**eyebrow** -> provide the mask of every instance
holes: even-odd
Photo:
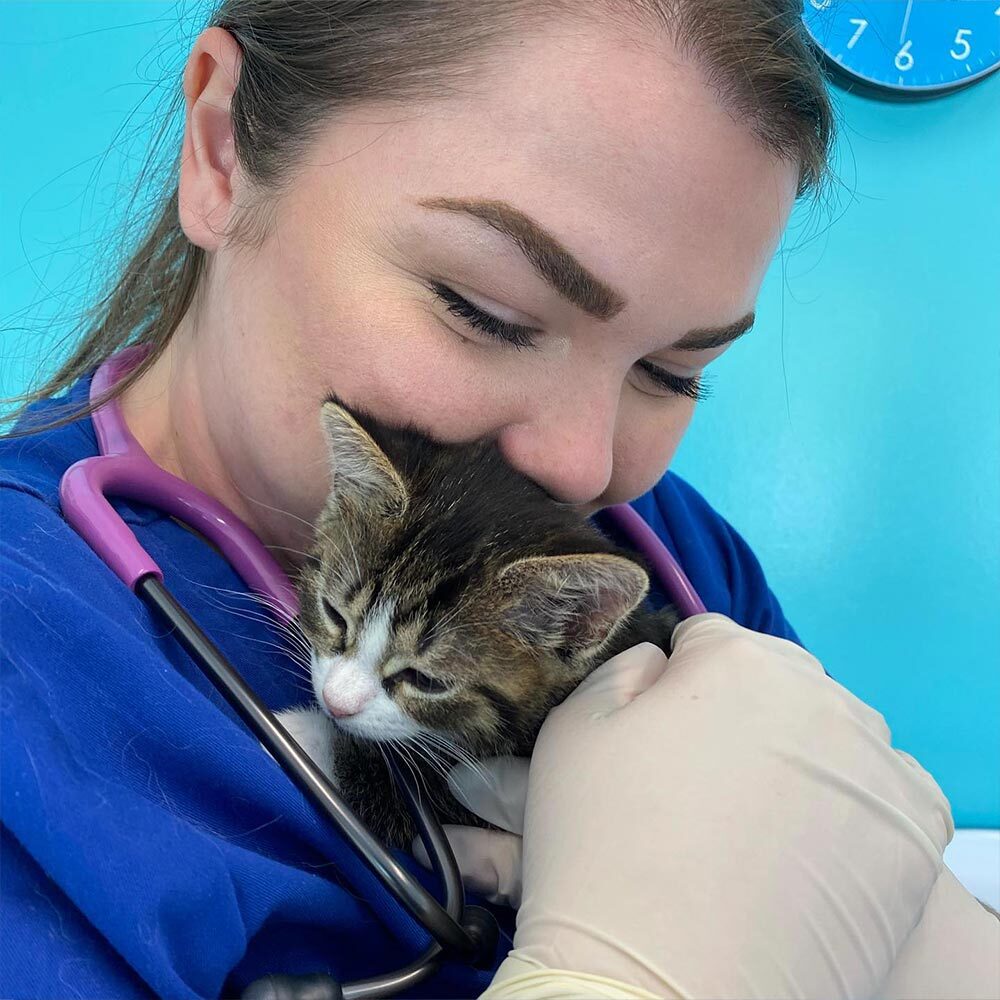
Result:
[[[436,197],[421,200],[417,203],[426,208],[470,215],[483,222],[512,241],[517,246],[543,279],[563,297],[591,316],[606,322],[620,313],[628,303],[626,297],[591,273],[554,237],[539,223],[507,202],[499,200]],[[705,327],[691,330],[672,345],[671,349],[686,351],[700,351],[720,347],[732,342],[751,328],[755,320],[755,313],[751,312],[734,322],[720,327]]]

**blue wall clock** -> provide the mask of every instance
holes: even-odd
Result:
[[[928,98],[948,93],[980,80],[1000,68],[1000,0],[808,0],[804,0],[803,21],[833,79],[851,91],[891,100]]]

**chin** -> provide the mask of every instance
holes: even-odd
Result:
[[[398,711],[387,710],[382,706],[377,706],[375,711],[363,711],[354,716],[338,717],[332,716],[323,706],[323,711],[331,720],[338,730],[354,738],[373,743],[378,743],[411,738],[419,732],[419,726],[407,718],[397,718]]]
[[[373,733],[371,727],[363,722],[353,718],[339,718],[331,715],[324,709],[325,714],[329,717],[337,730],[358,739],[374,742],[379,742],[379,736]]]

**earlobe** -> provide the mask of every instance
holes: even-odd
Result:
[[[237,165],[230,109],[242,62],[242,52],[234,37],[222,28],[214,27],[202,32],[192,49],[185,68],[183,82],[187,110],[178,187],[179,221],[189,241],[207,251],[216,251],[222,243],[233,202],[233,178]]]

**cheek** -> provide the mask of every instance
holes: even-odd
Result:
[[[313,364],[325,374],[326,384],[319,394],[334,392],[348,404],[367,406],[375,416],[389,423],[413,424],[441,441],[462,442],[493,434],[510,416],[519,385],[498,361],[497,353],[464,341],[414,303],[404,303],[393,310],[386,309],[376,317],[361,316],[353,330],[328,332],[319,358],[314,355]]]
[[[432,730],[445,738],[457,739],[464,743],[474,743],[481,734],[491,732],[490,716],[481,701],[459,690],[451,696],[438,699],[430,698],[397,698],[397,706],[408,716],[427,729]]]
[[[612,480],[597,506],[627,502],[640,496],[653,487],[667,469],[692,418],[695,406],[695,401],[680,398],[666,401],[660,400],[642,401],[642,412],[621,415],[615,439]],[[650,403],[662,406],[662,414],[649,415]]]

